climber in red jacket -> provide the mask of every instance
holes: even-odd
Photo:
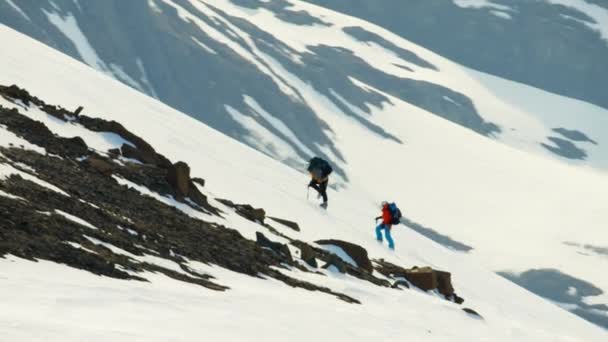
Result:
[[[384,230],[386,239],[388,243],[389,249],[394,249],[394,242],[391,235],[390,231],[392,226],[393,219],[393,215],[389,207],[389,203],[384,200],[381,204],[382,216],[376,217],[376,220],[382,219],[382,221],[376,228],[376,238],[379,242],[383,242],[382,234],[382,230]]]

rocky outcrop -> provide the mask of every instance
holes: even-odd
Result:
[[[294,230],[299,232],[300,230],[300,229],[299,225],[295,222],[279,218],[275,217],[268,216],[268,218]]]
[[[266,215],[265,210],[261,208],[255,208],[248,204],[236,204],[230,200],[222,199],[216,199],[221,203],[236,210],[237,214],[249,220],[257,223],[264,224],[264,219],[265,221]]]
[[[333,240],[322,240],[316,241],[317,244],[324,245],[331,245],[339,247],[354,260],[358,267],[370,273],[374,270],[371,262],[368,256],[367,250],[359,245],[345,241],[331,239]]]
[[[259,246],[263,248],[267,248],[271,250],[284,258],[288,259],[289,261],[293,261],[288,245],[272,241],[266,237],[262,232],[256,232],[256,242]]]
[[[102,154],[89,148],[80,137],[68,139],[56,136],[43,124],[20,114],[18,109],[0,108],[0,123],[10,131],[51,153],[46,155],[20,148],[0,147],[0,163],[15,167],[61,189],[56,191],[15,175],[0,180],[0,190],[15,197],[0,196],[0,256],[10,254],[33,260],[46,259],[109,277],[142,281],[144,272],[160,272],[169,277],[219,291],[228,290],[227,284],[220,284],[210,275],[200,273],[188,266],[189,260],[215,265],[255,277],[264,276],[274,278],[288,285],[329,294],[349,303],[359,303],[356,299],[322,286],[290,277],[280,271],[296,268],[305,272],[312,272],[302,262],[316,269],[319,264],[382,287],[408,288],[414,273],[431,274],[432,285],[447,297],[458,298],[453,292],[449,273],[433,270],[410,271],[408,281],[393,277],[399,272],[409,274],[397,266],[386,263],[378,265],[391,280],[381,279],[373,275],[373,266],[364,248],[346,241],[336,240],[321,240],[316,243],[338,246],[355,261],[356,265],[346,263],[336,255],[316,246],[290,238],[265,222],[266,210],[246,204],[236,204],[229,200],[218,200],[242,216],[284,239],[300,250],[300,260],[294,260],[288,245],[273,241],[260,232],[256,233],[256,241],[246,239],[237,231],[228,227],[194,218],[174,206],[168,205],[119,182],[121,178],[162,196],[171,196],[196,211],[220,215],[220,211],[209,204],[197,186],[204,186],[204,179],[190,179],[190,167],[184,162],[173,163],[155,152],[151,146],[118,123],[83,116],[80,109],[73,113],[59,107],[50,106],[17,87],[0,87],[0,95],[15,101],[19,108],[27,103],[54,112],[53,116],[63,120],[75,121],[96,132],[115,132],[128,142],[121,147],[145,154],[140,163],[129,162],[120,150],[114,149]],[[169,268],[138,259],[148,254],[175,263],[179,268]],[[272,217],[276,222],[299,229],[297,223]],[[70,215],[83,219],[86,224],[69,219]]]
[[[316,259],[316,255],[313,249],[310,245],[302,243],[300,247],[300,258],[307,264],[312,267],[317,268],[318,266]]]
[[[375,260],[376,265],[375,269],[383,275],[394,279],[407,280],[407,282],[425,291],[437,290],[446,299],[460,304],[465,301],[455,293],[451,280],[451,273],[433,269],[429,267],[414,267],[407,269],[381,259],[379,260]]]
[[[190,188],[190,170],[189,166],[185,163],[180,161],[174,164],[168,168],[167,180],[173,189],[175,193],[175,199],[182,200],[188,196]]]
[[[279,246],[276,250],[262,247],[254,241],[245,238],[234,229],[191,217],[175,207],[167,205],[128,186],[121,185],[115,178],[122,178],[164,196],[180,191],[192,199],[193,189],[198,190],[185,170],[188,165],[176,163],[174,178],[168,176],[172,163],[157,158],[155,163],[131,163],[113,159],[121,156],[115,151],[106,156],[89,149],[81,138],[66,139],[55,136],[45,125],[21,115],[18,109],[0,108],[0,123],[12,132],[52,153],[46,155],[21,148],[0,147],[0,163],[8,164],[59,188],[61,193],[16,175],[0,180],[0,189],[13,197],[0,196],[0,256],[10,254],[32,260],[45,259],[109,277],[143,281],[145,272],[159,272],[174,279],[199,285],[212,290],[227,290],[226,284],[220,284],[210,275],[197,272],[188,266],[189,260],[215,265],[237,272],[256,277],[262,276],[274,278],[288,285],[329,294],[349,303],[359,303],[356,299],[312,283],[295,279],[277,270],[288,267],[303,267],[293,261],[286,245]],[[44,103],[15,87],[4,93],[1,86],[0,94],[17,103],[15,96],[24,104],[36,105],[44,110]],[[135,139],[117,125],[99,119],[89,120],[88,128],[95,128],[105,132],[107,127],[119,132],[133,144]],[[148,254],[175,263],[182,271],[138,259]],[[253,220],[263,220],[264,211],[243,207]],[[208,205],[204,208],[188,201],[183,202],[194,210],[205,212],[216,209]],[[71,220],[69,215],[77,217],[87,224]],[[75,114],[70,114],[70,120],[75,122]]]

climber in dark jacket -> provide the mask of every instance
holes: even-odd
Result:
[[[311,180],[308,185],[317,191],[320,197],[322,197],[323,201],[321,205],[322,208],[327,208],[328,199],[326,190],[327,190],[329,176],[333,170],[332,168],[326,160],[316,157],[315,157],[310,160],[309,165],[307,169],[311,177]]]

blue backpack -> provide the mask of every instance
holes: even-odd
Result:
[[[390,203],[388,207],[391,214],[392,220],[391,224],[395,225],[399,224],[401,220],[402,216],[402,214],[400,210],[395,203]]]

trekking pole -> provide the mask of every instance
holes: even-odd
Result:
[[[310,187],[308,185],[307,187],[307,197],[306,195],[307,202],[309,199],[309,191]]]

